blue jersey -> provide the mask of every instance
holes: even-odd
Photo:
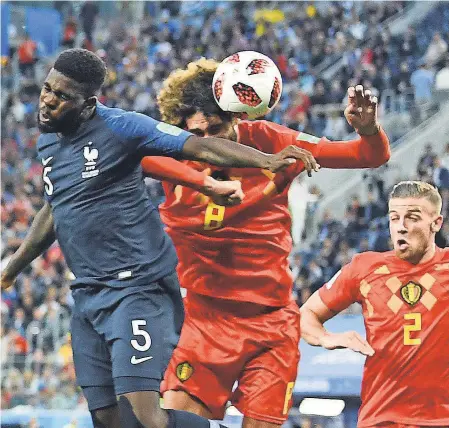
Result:
[[[140,163],[143,156],[156,155],[179,156],[190,133],[138,113],[109,108],[97,102],[96,115],[90,120],[83,123],[74,135],[60,137],[55,133],[41,135],[37,143],[38,155],[42,163],[46,197],[52,208],[56,235],[67,263],[76,278],[72,285],[98,285],[114,287],[148,284],[172,272],[177,264],[176,252],[170,239],[164,231],[159,215],[147,196]]]

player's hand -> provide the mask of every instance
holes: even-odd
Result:
[[[318,172],[320,167],[311,152],[310,152],[295,145],[290,145],[281,151],[273,155],[271,155],[266,169],[268,169],[273,172],[279,171],[293,164],[298,160],[302,161],[307,171],[309,177],[311,177],[313,171]]]
[[[375,352],[373,348],[369,345],[367,341],[355,331],[348,331],[350,332],[338,333],[327,333],[321,338],[320,345],[326,349],[332,350],[337,349],[347,348],[366,356],[372,356]]]
[[[202,190],[201,190],[204,195],[210,196],[214,203],[224,206],[232,206],[240,204],[244,198],[244,194],[241,186],[241,182],[236,180],[230,181],[224,181],[216,180],[210,176],[206,176],[204,186]]]
[[[377,97],[373,96],[369,89],[364,89],[362,85],[358,85],[355,87],[348,87],[348,104],[344,112],[344,114],[348,122],[356,131],[360,135],[375,135],[379,130],[379,124],[377,118],[377,110],[378,102]]]
[[[1,278],[1,289],[4,290],[8,289],[9,288],[14,284],[15,280],[15,278],[10,278],[5,275],[5,273],[2,273]]]

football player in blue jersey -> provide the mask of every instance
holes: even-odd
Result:
[[[42,163],[46,202],[35,218],[27,236],[2,273],[2,290],[11,286],[19,273],[57,239],[70,269],[76,277],[71,285],[74,301],[71,329],[74,360],[77,379],[87,400],[95,428],[179,428],[203,428],[219,424],[190,413],[159,408],[160,382],[173,350],[177,343],[184,315],[178,280],[175,271],[177,259],[173,245],[146,193],[140,162],[145,155],[160,155],[201,161],[221,166],[263,168],[275,172],[301,159],[309,172],[319,169],[311,153],[292,145],[277,154],[266,154],[252,148],[220,138],[203,138],[140,114],[107,107],[98,102],[96,95],[104,82],[106,68],[100,57],[84,49],[71,49],[61,53],[47,76],[40,95],[38,121],[42,133],[37,143],[38,155]],[[238,203],[242,196],[240,182],[217,182],[208,190],[213,195],[221,195],[230,203]]]

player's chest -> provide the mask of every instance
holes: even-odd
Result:
[[[386,323],[386,327],[390,326],[393,328],[396,322],[402,322],[405,314],[412,313],[429,314],[440,311],[443,307],[447,311],[449,307],[449,263],[440,263],[429,267],[407,271],[402,270],[396,272],[391,268],[385,265],[379,267],[360,282],[360,293],[365,315],[368,320],[374,321],[378,320]]]
[[[45,191],[51,200],[66,193],[86,192],[90,190],[101,188],[110,180],[113,172],[124,161],[124,155],[117,150],[113,150],[107,145],[95,142],[95,139],[85,139],[85,141],[77,141],[73,143],[67,142],[55,142],[44,147],[39,151],[39,155],[43,169],[42,176],[45,187]]]

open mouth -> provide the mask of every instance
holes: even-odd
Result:
[[[43,123],[47,123],[51,121],[51,120],[50,116],[42,111],[40,111],[39,114],[39,121]]]
[[[397,242],[398,248],[401,250],[406,250],[409,246],[408,242],[404,239],[398,239]]]

